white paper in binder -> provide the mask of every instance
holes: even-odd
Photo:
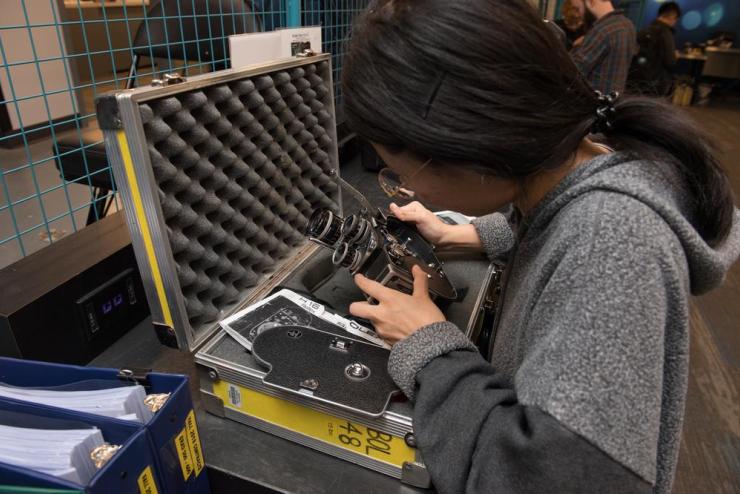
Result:
[[[68,390],[54,390],[30,388],[21,388],[0,383],[0,397],[8,398],[83,412],[126,420],[134,420],[144,423],[148,422],[153,416],[153,412],[145,405],[146,392],[143,386],[139,385],[126,386],[103,389],[76,391]]]
[[[104,441],[101,431],[97,428],[79,429],[39,429],[9,426],[0,424],[0,462],[30,469],[51,475],[84,485],[88,484],[97,470],[90,453],[96,448],[103,445]]]

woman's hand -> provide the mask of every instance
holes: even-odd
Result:
[[[441,249],[459,249],[464,251],[483,252],[483,245],[477,232],[472,224],[462,225],[450,225],[444,222],[436,215],[426,208],[420,203],[415,201],[401,208],[395,204],[390,204],[390,211],[397,218],[402,221],[414,224],[425,239]]]
[[[424,238],[433,244],[442,246],[450,232],[450,225],[444,222],[436,215],[425,207],[419,201],[414,201],[402,207],[400,207],[393,202],[390,206],[390,212],[401,221],[414,224]]]
[[[428,276],[419,266],[414,266],[412,272],[414,279],[413,295],[408,295],[386,287],[361,275],[355,276],[355,282],[360,289],[368,295],[378,301],[378,305],[372,305],[367,302],[357,302],[350,305],[350,313],[354,315],[371,321],[378,335],[389,343],[394,344],[409,337],[422,327],[432,323],[445,321],[445,317],[431,299],[428,292]]]

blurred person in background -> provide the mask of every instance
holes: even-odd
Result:
[[[586,25],[593,24],[584,37],[581,43],[576,42],[572,54],[573,59],[579,69],[594,88],[604,94],[615,92],[624,93],[631,63],[638,50],[635,27],[630,20],[625,17],[622,11],[615,9],[611,0],[572,0],[574,5],[583,13]]]
[[[658,11],[658,16],[649,26],[638,33],[637,39],[639,47],[639,53],[633,60],[629,76],[629,84],[630,91],[646,95],[659,96],[666,96],[672,91],[674,77],[672,72],[677,62],[674,32],[681,15],[679,3],[671,1],[661,5]]]
[[[562,18],[555,21],[558,26],[563,30],[566,35],[567,41],[567,48],[570,49],[573,47],[575,41],[583,37],[586,32],[586,27],[583,14],[579,8],[574,5],[574,0],[565,0],[561,8],[561,14]]]

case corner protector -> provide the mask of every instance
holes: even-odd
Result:
[[[425,488],[432,487],[431,478],[427,469],[423,464],[416,462],[404,462],[402,467],[401,482],[414,487]]]
[[[215,395],[201,391],[201,403],[204,409],[209,413],[218,417],[225,418],[225,409],[224,404],[222,399]]]
[[[97,97],[95,101],[97,119],[101,130],[119,130],[123,128],[123,124],[120,115],[118,102],[115,94],[104,94]]]
[[[157,337],[161,344],[170,348],[179,349],[179,347],[176,336],[175,329],[164,323],[152,322]]]

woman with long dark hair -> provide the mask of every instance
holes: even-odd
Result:
[[[426,277],[417,268],[413,296],[396,292],[358,275],[355,283],[379,303],[354,303],[351,312],[372,321],[381,336],[394,344],[389,363],[390,374],[414,404],[414,428],[419,449],[439,492],[670,492],[678,454],[688,371],[688,298],[716,287],[740,252],[740,212],[734,208],[730,186],[708,140],[684,114],[658,101],[595,93],[534,9],[524,0],[379,0],[358,21],[344,65],[342,81],[346,116],[353,129],[373,144],[405,189],[413,190],[421,200],[479,217],[469,226],[447,226],[419,203],[390,208],[400,219],[415,223],[427,238],[441,247],[469,248],[506,260],[507,270],[492,342],[487,360],[437,308],[426,293]],[[515,206],[510,218],[494,212],[509,204]]]

